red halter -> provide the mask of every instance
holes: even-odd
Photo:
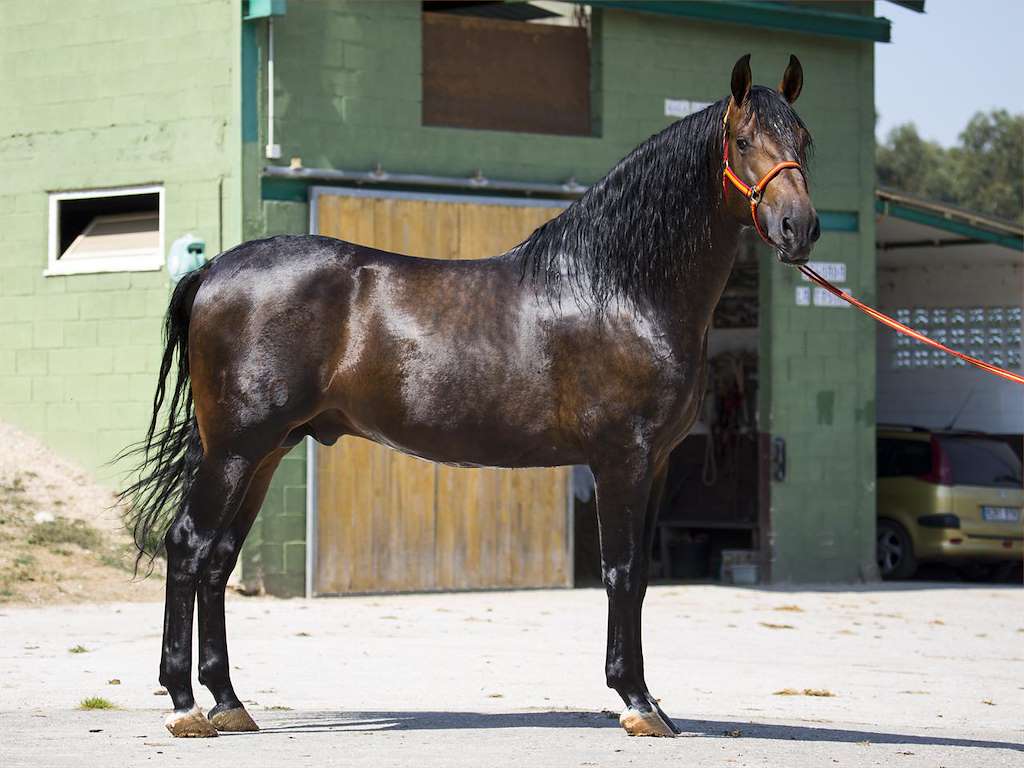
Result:
[[[731,168],[729,162],[728,125],[729,109],[727,108],[723,121],[723,174],[722,183],[724,200],[727,194],[727,180],[749,200],[752,220],[756,230],[762,239],[770,245],[775,245],[762,229],[757,216],[757,208],[762,199],[765,188],[779,173],[787,169],[794,169],[802,171],[800,163],[793,161],[784,161],[777,164],[771,169],[752,187],[739,178]]]

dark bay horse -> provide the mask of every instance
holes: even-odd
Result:
[[[679,731],[646,687],[641,646],[641,609],[647,585],[652,538],[669,454],[685,437],[697,417],[705,379],[707,331],[731,269],[741,230],[754,225],[785,263],[804,263],[820,230],[802,169],[811,136],[791,106],[803,85],[800,63],[792,56],[779,88],[752,87],[748,54],[733,67],[730,96],[672,125],[642,144],[570,207],[509,252],[487,260],[449,261],[414,258],[319,236],[283,236],[241,244],[181,280],[174,291],[166,318],[166,345],[139,479],[125,491],[139,548],[151,550],[162,534],[167,557],[167,585],[160,677],[175,706],[165,725],[176,736],[214,736],[219,731],[256,730],[230,682],[224,611],[225,584],[282,455],[306,436],[328,445],[347,435],[363,437],[419,457],[460,466],[533,467],[587,464],[596,478],[602,566],[609,604],[605,677],[626,704],[620,722],[630,734],[670,736]],[[217,700],[207,717],[196,707],[191,685],[193,612],[198,595],[199,679]],[[169,424],[157,431],[157,419],[166,411]],[[165,390],[173,367],[177,383]]]

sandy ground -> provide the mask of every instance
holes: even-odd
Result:
[[[628,738],[607,711],[621,706],[603,682],[604,594],[598,590],[579,590],[363,597],[288,601],[231,596],[228,609],[234,682],[263,731],[202,741],[172,740],[161,725],[168,698],[156,693],[161,606],[153,603],[0,608],[0,764],[6,766],[224,765],[522,766],[883,766],[948,768],[1024,766],[1024,589],[919,583],[838,590],[800,591],[749,590],[714,586],[652,587],[645,610],[647,675],[651,687],[686,733],[671,741]],[[86,696],[104,696],[119,708],[108,711],[78,711],[75,706]],[[201,705],[211,706],[210,694],[198,688]],[[805,688],[834,695],[804,696]]]
[[[135,551],[118,515],[113,492],[95,483],[82,469],[49,450],[35,438],[0,421],[0,605],[25,603],[41,605],[95,601],[158,600],[162,593],[161,578],[132,583],[131,576]],[[162,563],[158,560],[156,568],[159,574]]]

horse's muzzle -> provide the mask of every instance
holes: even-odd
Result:
[[[797,265],[807,263],[811,252],[821,233],[820,220],[813,208],[807,212],[792,211],[790,215],[781,217],[773,234],[773,239],[778,249],[778,256],[781,263]]]

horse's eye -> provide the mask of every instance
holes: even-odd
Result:
[[[737,148],[741,151],[745,151],[749,146],[749,142],[745,138],[739,137],[736,141]]]

